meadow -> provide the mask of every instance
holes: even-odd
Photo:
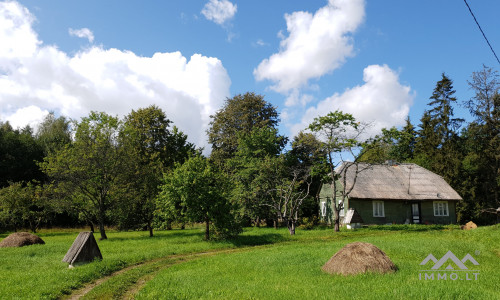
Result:
[[[407,225],[403,226],[379,226],[335,233],[331,228],[320,228],[312,230],[297,230],[296,236],[289,236],[286,228],[276,230],[271,228],[247,228],[237,240],[222,242],[203,242],[203,232],[198,228],[156,232],[154,238],[149,238],[147,232],[110,232],[107,240],[97,242],[105,259],[71,269],[61,260],[76,236],[78,231],[42,231],[39,235],[47,244],[16,248],[0,248],[0,299],[25,298],[35,299],[39,298],[50,299],[63,298],[99,278],[105,277],[121,269],[125,270],[92,288],[83,298],[108,299],[128,297],[139,299],[273,299],[280,298],[303,299],[317,298],[324,299],[500,299],[498,286],[500,253],[500,226],[481,227],[470,231],[463,231],[454,226]],[[356,241],[373,243],[384,251],[397,266],[399,270],[391,275],[368,274],[353,276],[330,275],[321,271],[321,267],[332,255],[346,244]],[[418,278],[422,268],[419,264],[430,252],[439,260],[449,249],[461,259],[469,252],[479,263],[477,280],[468,280],[462,275],[456,280],[426,280]],[[0,240],[7,235],[1,234]]]

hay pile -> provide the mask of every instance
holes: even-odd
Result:
[[[372,244],[360,242],[354,242],[347,245],[338,251],[322,268],[323,271],[332,274],[351,275],[368,272],[381,273],[388,273],[396,271],[398,269],[384,252]]]
[[[45,244],[45,242],[39,237],[33,234],[26,232],[17,232],[12,234],[11,234],[5,238],[5,239],[0,242],[0,247],[19,247],[36,244]]]
[[[464,230],[469,230],[477,228],[477,225],[473,222],[471,221],[462,226],[460,227]]]

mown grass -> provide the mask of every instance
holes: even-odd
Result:
[[[500,292],[498,288],[500,253],[500,226],[485,227],[469,231],[462,231],[453,226],[443,227],[403,226],[381,226],[349,232],[334,233],[328,230],[299,231],[293,242],[236,253],[219,255],[175,265],[162,271],[139,292],[136,298],[143,299],[338,299],[500,299]],[[399,269],[396,273],[383,275],[373,274],[350,276],[329,275],[322,272],[321,267],[333,254],[346,244],[355,241],[360,241],[372,243],[379,247],[392,259]],[[423,267],[418,264],[431,252],[438,259],[449,250],[456,254],[460,259],[468,253],[475,257],[480,265],[473,267],[481,270],[477,280],[467,281],[464,274],[458,280],[419,280],[419,274]]]
[[[56,299],[70,293],[84,284],[110,274],[125,267],[139,263],[170,255],[239,247],[250,245],[273,243],[288,238],[274,233],[265,234],[257,236],[245,233],[237,240],[230,242],[207,242],[203,240],[203,233],[200,229],[162,231],[156,232],[154,237],[150,238],[147,232],[108,232],[109,240],[97,241],[103,256],[103,260],[79,266],[70,270],[67,263],[63,263],[62,259],[78,234],[78,231],[66,231],[61,232],[47,231],[42,231],[38,235],[47,243],[43,245],[35,245],[18,248],[0,248],[0,299],[10,299],[14,298],[31,299],[43,298],[48,299]],[[0,234],[0,239],[6,238],[7,234]],[[100,234],[96,234],[97,239]]]
[[[308,299],[313,297],[323,299],[376,299],[399,298],[462,299],[471,298],[500,299],[497,286],[500,275],[498,264],[500,257],[500,226],[484,227],[469,231],[461,231],[455,226],[402,225],[398,226],[379,226],[365,229],[335,233],[329,228],[320,228],[309,231],[298,230],[296,236],[290,237],[286,229],[248,228],[237,240],[222,242],[204,242],[201,229],[176,230],[156,232],[155,237],[149,238],[147,232],[109,232],[109,240],[97,242],[105,259],[70,269],[61,260],[77,235],[77,231],[43,231],[40,235],[47,244],[18,248],[0,248],[0,299],[20,298],[25,299],[50,299],[59,298],[88,283],[125,267],[144,262],[150,262],[113,277],[87,294],[87,298],[100,299],[111,299],[121,297],[142,278],[151,279],[136,297],[143,299],[268,299],[280,298]],[[385,251],[400,269],[395,274],[383,275],[369,274],[350,277],[326,275],[319,269],[333,254],[346,244],[354,241],[363,241],[373,243]],[[424,281],[418,279],[419,263],[431,252],[438,258],[451,249],[460,258],[470,252],[479,262],[480,275],[477,281]],[[172,255],[216,251],[221,249],[237,249],[231,253],[222,253],[191,258],[164,258]],[[1,234],[0,239],[7,235]]]

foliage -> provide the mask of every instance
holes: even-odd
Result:
[[[241,228],[234,216],[234,211],[233,207],[229,201],[229,192],[230,188],[228,178],[214,166],[210,164],[208,160],[200,156],[189,158],[184,164],[176,164],[176,168],[172,171],[164,175],[164,183],[161,188],[157,203],[157,214],[165,219],[173,218],[175,215],[179,215],[193,222],[205,222],[205,240],[210,239],[210,227],[211,225],[216,237],[222,239],[234,236],[240,233]]]
[[[125,117],[124,124],[120,132],[120,144],[123,148],[129,162],[124,176],[126,181],[130,183],[130,189],[123,199],[125,203],[119,206],[116,214],[120,228],[139,228],[146,227],[153,237],[153,224],[156,200],[163,173],[168,169],[173,167],[175,162],[183,162],[189,155],[194,153],[194,146],[186,141],[187,137],[174,126],[172,133],[169,128],[171,123],[162,110],[156,106],[150,106],[130,113]]]
[[[104,113],[91,112],[88,117],[82,118],[81,122],[75,124],[76,131],[74,143],[66,146],[63,150],[48,155],[41,167],[48,176],[56,182],[58,191],[65,194],[71,202],[71,206],[74,210],[82,212],[88,222],[97,221],[101,235],[101,239],[107,239],[104,226],[106,224],[109,211],[114,208],[121,197],[127,193],[128,187],[121,177],[128,162],[118,142],[118,135],[121,123],[118,118],[110,116]]]
[[[282,150],[283,139],[275,128],[264,128],[255,128],[248,134],[239,133],[238,146],[237,151],[232,159],[228,160],[226,165],[230,172],[234,185],[232,196],[232,201],[240,206],[240,215],[251,220],[258,226],[261,219],[273,219],[270,214],[269,208],[263,204],[268,196],[267,192],[272,184],[271,174],[266,166],[270,161],[277,157]]]
[[[37,141],[43,149],[44,153],[46,157],[49,153],[53,153],[62,149],[67,145],[71,143],[71,133],[70,122],[63,116],[56,118],[53,112],[50,112],[39,125],[37,130],[36,137]]]
[[[361,137],[364,130],[369,124],[357,122],[351,114],[341,112],[337,110],[329,113],[325,116],[315,118],[308,128],[314,133],[318,134],[322,141],[328,167],[328,178],[324,180],[332,185],[332,205],[334,212],[335,231],[340,231],[340,210],[344,208],[343,204],[354,187],[358,173],[362,171],[359,167],[360,158],[363,157],[364,151],[367,149],[368,141],[362,141]],[[355,171],[354,181],[351,187],[346,186],[346,172],[354,165]],[[352,156],[355,161],[344,163],[342,157],[342,152],[346,152]],[[337,184],[340,175],[344,178],[343,186]],[[334,168],[343,163],[341,172],[337,172]],[[339,191],[342,199],[337,202],[337,195]],[[371,144],[376,143],[372,141]]]
[[[32,129],[28,126],[22,129],[13,129],[9,122],[4,123],[0,122],[0,188],[8,186],[10,182],[27,182],[33,180],[42,180],[44,174],[38,169],[37,162],[43,161],[43,149],[37,142],[33,134]]]
[[[54,211],[49,200],[49,196],[45,187],[35,182],[28,182],[26,185],[21,182],[12,183],[7,187],[0,190],[0,227],[18,229],[26,225],[35,233],[39,229],[41,224],[48,221],[51,217]]]
[[[232,158],[237,151],[238,145],[238,141],[242,136],[250,133],[255,128],[276,128],[279,122],[278,113],[275,108],[271,104],[264,100],[264,96],[253,93],[238,94],[232,98],[226,100],[223,107],[211,116],[210,129],[207,131],[209,142],[212,146],[211,159],[220,165],[223,165],[225,160]],[[287,143],[283,137],[281,147]]]
[[[371,142],[363,146],[363,155],[360,159],[360,161],[372,163],[382,163],[389,160],[401,163],[411,161],[414,157],[416,134],[414,127],[408,117],[406,120],[406,124],[401,131],[394,127],[389,129],[383,128],[382,131],[382,135]]]
[[[459,208],[459,216],[463,221],[474,220],[478,224],[495,222],[494,216],[483,213],[490,208],[497,209],[500,205],[499,193],[500,187],[500,95],[500,82],[498,73],[484,65],[482,70],[473,73],[469,85],[476,93],[474,97],[464,103],[475,118],[462,133],[464,144],[465,157],[462,162],[463,174],[461,174],[460,191],[464,199]]]

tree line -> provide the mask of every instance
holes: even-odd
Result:
[[[102,112],[93,112],[78,121],[49,114],[35,132],[29,127],[13,129],[8,122],[0,122],[0,231],[29,227],[34,232],[41,226],[97,226],[102,238],[106,239],[105,226],[115,226],[121,229],[148,230],[152,237],[154,228],[169,229],[195,222],[204,224],[206,239],[232,237],[240,233],[243,226],[286,226],[293,235],[298,225],[309,226],[318,218],[317,196],[322,183],[336,184],[339,176],[333,171],[347,151],[355,162],[381,163],[387,160],[416,163],[442,176],[465,199],[458,206],[458,222],[472,220],[482,224],[494,222],[496,216],[487,213],[499,205],[500,103],[498,73],[491,68],[485,67],[473,74],[467,85],[476,92],[474,97],[460,102],[454,96],[453,81],[443,73],[431,95],[429,105],[416,128],[408,118],[403,128],[383,129],[381,135],[371,138],[363,138],[363,132],[369,125],[357,121],[352,115],[337,111],[320,116],[291,140],[278,132],[279,115],[276,109],[260,95],[250,92],[226,99],[223,106],[212,116],[207,134],[212,150],[209,157],[204,157],[201,149],[187,141],[187,136],[168,119],[166,113],[156,106],[133,110],[122,119]],[[467,107],[474,118],[468,123],[453,116],[456,105]],[[335,208],[337,231],[340,206]],[[344,199],[349,191],[343,190],[341,194]]]

